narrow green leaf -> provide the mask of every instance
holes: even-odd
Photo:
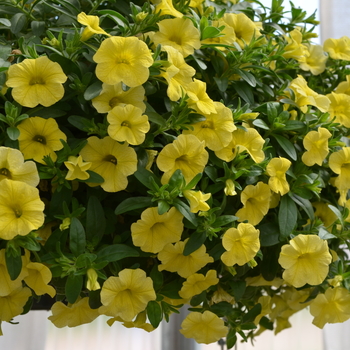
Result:
[[[84,99],[88,101],[91,100],[99,95],[102,90],[102,82],[100,81],[96,81],[92,84],[85,90],[84,95]]]
[[[148,318],[151,324],[154,328],[157,328],[162,320],[162,311],[161,307],[158,302],[154,301],[149,301],[146,310]]]
[[[257,127],[261,128],[265,130],[270,130],[269,126],[262,120],[260,119],[257,119],[253,120],[252,124]]]
[[[98,198],[94,196],[90,196],[88,202],[86,212],[86,238],[94,245],[100,241],[104,234],[106,226],[106,220],[104,211],[102,206]]]
[[[16,254],[12,249],[8,250],[8,248],[5,253],[5,259],[8,273],[9,273],[11,280],[15,280],[19,275],[21,273],[22,267],[22,257],[21,259],[20,249],[18,249],[18,254]]]
[[[242,81],[235,81],[233,85],[237,93],[243,100],[251,105],[255,104],[254,103],[254,99],[253,90],[246,82]]]
[[[153,189],[153,183],[150,179],[150,178],[154,178],[153,179],[157,185],[161,186],[161,184],[159,178],[153,173],[144,168],[139,166],[137,170],[134,174],[135,177],[145,186],[150,189]]]
[[[176,198],[173,203],[176,209],[190,222],[195,226],[197,227],[198,223],[196,217],[193,213],[190,212],[190,207],[179,199],[180,198]]]
[[[234,347],[237,341],[237,337],[236,332],[234,329],[231,329],[228,334],[226,338],[226,343],[227,349],[230,349]]]
[[[279,225],[280,235],[282,239],[286,238],[290,234],[291,234],[296,224],[297,220],[297,207],[294,201],[287,195],[281,197],[280,204],[280,206],[278,216],[278,221]]]
[[[115,244],[107,246],[106,246],[99,250],[96,254],[97,254],[97,258],[96,262],[106,261],[111,262],[118,261],[124,258],[131,257],[138,257],[139,255],[138,251],[134,249],[127,245],[121,244]]]
[[[241,78],[247,82],[250,86],[255,87],[256,87],[257,81],[256,83],[256,79],[254,75],[244,70],[240,69],[234,69],[234,73],[238,74]]]
[[[184,248],[183,255],[186,256],[190,255],[193,252],[200,248],[200,247],[205,241],[207,237],[206,232],[204,231],[196,231],[190,236]]]
[[[215,222],[211,225],[213,228],[222,227],[228,224],[237,220],[238,218],[238,217],[231,215],[223,215],[217,218],[216,218]]]
[[[125,200],[119,204],[115,210],[115,214],[118,215],[134,210],[149,207],[151,207],[153,203],[150,197],[132,197]]]
[[[292,195],[291,193],[291,197],[297,205],[301,207],[306,213],[308,215],[309,219],[313,221],[314,219],[314,209],[311,203],[308,199],[305,199],[293,193]]]
[[[291,142],[283,136],[275,134],[272,134],[272,135],[276,140],[281,147],[292,159],[296,161],[297,159],[297,154],[295,148]]]
[[[100,184],[104,182],[104,178],[100,175],[93,171],[89,170],[87,170],[87,173],[91,176],[88,179],[83,181],[83,182],[90,183]]]
[[[72,304],[75,303],[79,296],[81,292],[83,285],[83,276],[81,275],[76,275],[72,274],[68,276],[65,286],[65,293],[67,301]]]
[[[341,225],[344,226],[344,220],[342,215],[338,208],[335,207],[335,206],[328,204],[329,210],[330,208],[337,217]]]
[[[250,309],[248,313],[244,315],[242,319],[242,323],[244,323],[253,322],[256,317],[260,314],[262,309],[262,305],[259,303],[258,303],[251,309]]]
[[[85,253],[86,241],[85,231],[83,226],[79,220],[75,217],[74,216],[71,220],[70,229],[70,238],[69,245],[70,249],[75,256],[80,256],[78,255]]]

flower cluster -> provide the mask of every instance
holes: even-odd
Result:
[[[308,306],[315,325],[321,328],[327,323],[342,322],[350,318],[350,265],[346,249],[349,245],[350,211],[350,38],[327,39],[323,46],[313,44],[315,19],[293,6],[287,16],[281,1],[272,1],[271,8],[262,8],[258,1],[168,0],[102,2],[66,1],[38,2],[5,1],[0,30],[0,131],[0,324],[28,311],[46,293],[51,299],[51,321],[58,327],[73,327],[92,321],[101,315],[109,316],[109,325],[119,321],[126,327],[138,327],[150,332],[182,307],[191,308],[179,331],[185,336],[207,344],[226,338],[227,348],[232,348],[239,337],[246,341],[268,330],[280,331],[290,326],[289,316]]]

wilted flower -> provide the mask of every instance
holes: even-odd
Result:
[[[270,177],[268,183],[268,184],[273,192],[278,193],[282,196],[289,192],[289,184],[286,179],[286,173],[291,165],[291,163],[288,159],[281,157],[278,158],[272,158],[266,167],[266,171]]]
[[[211,207],[205,202],[211,197],[211,193],[205,194],[200,191],[186,190],[182,192],[185,197],[190,203],[190,209],[192,213],[196,213],[199,211],[208,211]]]
[[[86,15],[83,11],[77,16],[77,21],[81,24],[85,25],[87,27],[85,27],[80,39],[81,41],[85,41],[89,39],[92,35],[97,34],[103,34],[109,36],[111,36],[103,30],[99,25],[99,17],[97,16]]]

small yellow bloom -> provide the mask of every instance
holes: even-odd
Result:
[[[307,48],[306,46],[302,44],[302,34],[299,29],[300,28],[296,28],[290,32],[289,36],[285,36],[285,38],[287,42],[287,44],[284,49],[283,57],[288,59],[289,58],[293,58],[299,60],[306,56],[307,54]]]
[[[307,151],[302,155],[302,160],[305,165],[310,166],[317,164],[321,166],[324,160],[327,156],[329,152],[328,144],[328,140],[331,138],[332,134],[325,128],[319,127],[317,131],[311,131],[307,134],[305,136],[303,140],[303,145]]]
[[[157,4],[155,8],[155,13],[159,13],[159,11],[161,15],[169,15],[180,18],[184,15],[181,12],[177,11],[173,5],[172,0],[159,0],[161,1],[157,1]],[[156,2],[154,1],[152,0],[152,2]]]
[[[272,158],[266,167],[266,171],[270,177],[268,183],[268,184],[273,192],[278,193],[282,196],[289,192],[289,184],[286,179],[286,173],[291,165],[291,163],[288,159],[281,157],[278,158]]]
[[[340,191],[344,191],[350,189],[350,147],[344,147],[338,151],[331,154],[329,158],[329,166],[333,172],[339,175],[335,180],[334,184],[338,189]]]
[[[150,51],[147,45],[142,41],[135,37],[122,37],[114,36],[104,40],[99,48],[93,57],[94,61],[97,63],[96,72],[98,79],[107,84],[112,85],[122,82],[130,87],[135,87],[141,85],[146,82],[149,76],[149,68],[153,63],[153,59]]]
[[[209,155],[205,149],[205,145],[203,141],[201,142],[195,135],[184,135],[182,134],[172,143],[166,145],[159,154],[156,162],[159,169],[164,172],[161,180],[163,184],[168,182],[170,178],[177,169],[180,169],[187,183],[191,181],[196,175],[203,172],[204,168],[208,161]]]
[[[34,162],[30,161],[24,162],[24,158],[22,154],[19,150],[11,148],[5,147],[0,147],[0,181],[6,178],[11,180],[24,182],[34,187],[38,185],[40,180],[36,165]]]
[[[329,207],[326,202],[316,202],[312,203],[313,207],[316,208],[314,215],[323,221],[324,226],[327,228],[333,224],[337,220],[337,216],[336,215]],[[331,227],[328,229],[331,230]]]
[[[167,212],[162,215],[158,214],[157,207],[152,207],[143,211],[141,215],[141,219],[131,225],[131,234],[134,245],[140,247],[142,251],[156,253],[160,252],[166,244],[178,242],[180,240],[183,230],[183,216],[174,206]]]
[[[62,232],[63,231],[69,228],[71,223],[71,218],[69,217],[67,217],[63,219],[61,225],[60,223],[59,228]]]
[[[318,75],[324,72],[324,71],[326,67],[327,56],[325,54],[321,45],[308,45],[307,48],[308,51],[306,55],[298,59],[299,64],[301,69],[305,71],[309,71],[314,75]]]
[[[216,49],[224,51],[225,49],[226,48],[221,45],[231,46],[231,48],[233,44],[236,40],[236,37],[235,30],[225,22],[224,22],[222,18],[217,21],[212,21],[211,26],[221,30],[220,35],[218,36],[207,38],[204,40],[202,40],[202,44],[205,45],[216,46]]]
[[[197,274],[197,273],[190,275],[187,279],[183,284],[181,289],[178,294],[184,299],[189,299],[196,295],[197,295],[206,290],[211,286],[216,285],[219,281],[216,270],[209,270],[205,276],[202,274]]]
[[[188,18],[174,18],[172,19],[165,19],[159,22],[158,23],[159,31],[154,34],[153,39],[155,45],[162,45],[162,50],[164,51],[166,46],[170,46],[177,50],[181,53],[184,58],[194,53],[194,49],[195,50],[199,49],[201,45],[200,40],[200,34],[199,30],[195,27],[192,21]]]
[[[87,277],[86,288],[91,291],[95,291],[101,289],[100,285],[98,281],[98,275],[95,269],[91,268],[90,267],[87,271]]]
[[[71,156],[67,159],[69,160],[65,162],[64,163],[68,169],[69,170],[65,178],[67,180],[73,180],[77,179],[82,180],[87,180],[90,176],[87,172],[87,170],[89,170],[91,166],[91,162],[84,162],[80,154],[78,157]]]
[[[32,159],[41,164],[46,164],[43,160],[44,156],[50,156],[53,161],[56,161],[57,157],[55,152],[63,148],[63,145],[60,140],[66,141],[67,139],[66,135],[59,129],[56,120],[52,118],[30,117],[21,122],[18,126],[20,133],[18,139],[19,143],[19,147],[24,156],[25,159]]]
[[[5,296],[0,296],[0,322],[3,321],[10,322],[12,318],[18,315],[22,314],[24,307],[32,293],[30,289],[26,287],[20,287],[14,290],[9,294]]]
[[[150,130],[150,125],[148,121],[148,116],[143,114],[141,109],[132,105],[128,104],[124,106],[116,106],[108,113],[107,118],[109,125],[107,130],[109,135],[111,138],[120,142],[126,142],[132,145],[138,145],[142,143],[145,139],[146,133]]]
[[[40,199],[38,189],[31,186],[23,182],[13,181],[7,179],[1,180],[0,193],[0,238],[7,240],[12,240],[16,235],[24,236],[43,225],[44,221],[44,204]]]
[[[349,95],[350,95],[350,75],[347,75],[346,77],[346,81],[344,81],[340,83],[339,84],[335,90],[335,92],[340,94],[343,93]]]
[[[149,301],[157,299],[153,286],[153,282],[150,277],[146,277],[146,274],[143,270],[139,269],[125,269],[120,272],[119,273],[118,277],[112,276],[107,279],[102,286],[101,295],[101,301],[104,307],[101,308],[101,312],[109,316],[116,317],[120,317],[126,321],[132,321],[137,314],[145,310]]]
[[[134,87],[124,91],[122,87],[122,83],[121,82],[114,85],[110,85],[103,83],[102,88],[100,95],[92,99],[92,103],[95,109],[100,113],[107,113],[115,107],[118,106],[124,106],[128,104],[140,108],[143,113],[146,109],[146,106],[144,102],[145,96],[145,89],[141,86]]]
[[[262,296],[258,298],[258,303],[261,304],[262,309],[261,312],[254,320],[255,325],[258,325],[262,317],[271,313],[271,311],[272,301],[270,296]]]
[[[183,194],[190,204],[190,209],[192,213],[196,213],[199,211],[208,211],[211,207],[205,202],[211,197],[211,193],[205,194],[200,191],[186,190],[182,192],[184,193]]]
[[[96,319],[100,314],[99,309],[91,309],[89,305],[89,297],[85,297],[72,304],[65,305],[65,304],[61,302],[57,302],[53,305],[51,309],[52,313],[53,314],[47,318],[58,328],[69,327],[75,327],[84,324],[89,323]]]
[[[310,306],[310,313],[314,318],[312,323],[316,326],[322,329],[326,323],[340,323],[344,322],[350,318],[350,293],[347,289],[340,287],[336,287],[334,288],[328,288],[324,294],[318,294],[316,298],[312,302]]]
[[[185,319],[182,323],[180,331],[186,338],[193,338],[198,343],[203,343],[208,344],[213,343],[217,341],[226,336],[228,332],[228,327],[224,326],[224,321],[215,314],[207,310],[202,313],[198,312],[191,312]]]
[[[323,240],[315,235],[305,235],[301,234],[291,239],[289,244],[283,245],[278,262],[285,270],[282,276],[284,280],[296,288],[302,287],[306,284],[315,285],[321,284],[327,276],[332,258],[329,252],[327,241]]]
[[[47,56],[42,56],[35,59],[26,59],[19,63],[10,66],[8,70],[8,80],[6,81],[6,85],[13,88],[12,95],[16,102],[17,102],[23,106],[32,108],[40,104],[46,107],[50,106],[61,100],[64,94],[64,89],[62,84],[67,80],[67,78],[59,64],[50,60]]]
[[[183,255],[184,248],[186,243],[189,240],[187,239],[183,242],[182,240],[174,244],[176,245],[168,244],[166,245],[163,250],[158,253],[158,258],[162,264],[157,268],[161,271],[165,270],[178,273],[182,277],[187,278],[209,263],[214,261],[214,259],[206,253],[206,249],[205,245],[201,245],[197,250],[186,256]]]
[[[237,192],[235,190],[235,185],[232,179],[227,179],[225,183],[226,185],[224,189],[224,192],[226,196],[233,196],[237,194]]]
[[[323,47],[325,52],[329,52],[327,53],[331,56],[330,57],[336,60],[344,60],[349,61],[350,59],[350,38],[346,36],[344,36],[338,39],[328,38],[330,39],[325,40]]]
[[[215,105],[213,100],[209,98],[208,94],[206,92],[206,83],[198,79],[194,79],[194,81],[189,84],[185,87],[186,92],[189,98],[187,101],[189,107],[195,109],[199,113],[208,114],[212,113],[216,113]]]
[[[339,123],[347,128],[350,128],[350,112],[348,107],[350,103],[350,96],[346,94],[342,93],[338,93],[332,92],[333,93],[327,95],[330,101],[330,104],[328,112],[330,113],[329,117],[331,120],[334,118],[336,123]]]
[[[77,21],[81,24],[85,25],[87,27],[85,27],[80,39],[81,41],[85,41],[89,39],[92,35],[97,34],[103,34],[109,36],[111,36],[103,30],[99,25],[99,17],[97,16],[86,15],[83,11],[77,16]]]
[[[252,225],[248,223],[241,223],[235,228],[231,228],[227,230],[223,236],[222,243],[226,251],[221,255],[221,259],[225,265],[230,266],[237,264],[241,266],[247,263],[255,257],[260,248],[259,233],[261,232]]]

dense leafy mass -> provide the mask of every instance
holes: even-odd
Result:
[[[201,343],[213,343],[225,337],[228,349],[239,339],[246,341],[267,330],[278,332],[290,326],[289,316],[308,306],[315,325],[321,328],[327,323],[342,322],[350,318],[349,265],[347,250],[349,245],[350,129],[350,38],[327,39],[323,46],[313,44],[315,17],[292,5],[290,13],[285,11],[283,0],[271,0],[271,7],[264,7],[257,1],[192,0],[110,1],[76,0],[0,0],[0,98],[0,322],[10,322],[15,316],[28,312],[45,294],[52,298],[52,315],[48,318],[58,327],[72,327],[92,321],[100,315],[110,316],[109,325],[117,322],[151,331],[183,306],[191,310],[182,324],[180,333]]]

